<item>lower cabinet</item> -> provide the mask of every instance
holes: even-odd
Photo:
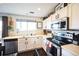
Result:
[[[42,37],[35,37],[31,38],[33,37],[29,37],[27,38],[19,38],[18,41],[18,52],[23,51],[29,50],[42,47]]]
[[[23,38],[19,38],[18,41],[18,52],[21,51],[25,51],[27,46],[26,43],[25,39]]]
[[[46,46],[47,48],[46,44],[47,40],[45,39],[43,39],[42,42],[42,46],[45,51],[46,51]]]
[[[36,41],[35,44],[35,48],[39,48],[42,47],[42,37],[38,37],[34,40]]]
[[[62,49],[62,56],[75,56],[73,54],[68,51],[64,49]]]
[[[34,49],[34,39],[32,38],[27,38],[26,42],[27,42],[26,46],[27,45],[26,49],[27,48],[26,50]]]

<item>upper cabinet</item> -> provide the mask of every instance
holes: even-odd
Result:
[[[51,15],[51,20],[52,22],[57,19],[56,18],[57,13],[55,13]]]
[[[65,17],[69,17],[69,29],[74,30],[79,30],[79,25],[78,27],[79,23],[78,24],[79,20],[79,7],[78,9],[79,5],[79,4],[74,4],[76,3],[72,4],[74,3],[70,4],[68,4],[68,5],[54,12],[56,13],[53,14],[44,21],[44,25],[43,23],[45,29],[51,29],[51,23],[54,21],[56,21]]]
[[[51,17],[52,16],[48,17],[47,22],[47,29],[50,30],[51,30]]]
[[[51,28],[51,16],[49,17],[43,21],[43,29],[47,29],[50,30]]]
[[[70,24],[68,25],[70,25],[70,29],[77,29],[78,31],[79,27],[78,24],[79,26],[79,7],[78,9],[79,5],[79,4],[71,4],[67,7],[69,7],[69,15],[70,19],[68,20],[70,20]]]
[[[77,25],[79,25],[78,20],[79,22],[78,18],[79,20],[79,7],[78,9],[79,4],[67,4],[69,5],[57,11],[56,12],[59,18],[57,19],[60,19],[64,17],[69,17],[69,29],[74,30],[79,30],[79,26]]]
[[[56,12],[57,15],[55,16],[57,19],[62,19],[60,18],[67,17],[68,16],[67,11],[68,13],[68,7],[67,6],[57,11]],[[57,18],[57,17],[58,17],[59,18]]]
[[[46,18],[43,22],[43,29],[47,29],[47,20]]]

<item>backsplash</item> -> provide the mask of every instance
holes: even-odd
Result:
[[[43,30],[38,30],[40,29],[33,31],[28,32],[30,31],[26,32],[19,32],[11,31],[9,32],[9,36],[23,36],[21,35],[25,36],[29,36],[32,35],[30,36],[35,35],[43,35]]]

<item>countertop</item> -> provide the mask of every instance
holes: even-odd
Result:
[[[69,44],[61,46],[62,48],[68,51],[74,55],[79,56],[79,46],[72,44]]]
[[[42,37],[44,35],[34,35],[32,36],[15,36],[5,37],[2,39],[11,39],[22,38],[34,37]]]

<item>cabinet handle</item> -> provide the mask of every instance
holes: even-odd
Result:
[[[28,44],[28,42],[25,42],[25,44]]]
[[[27,40],[27,39],[28,38],[24,39]]]
[[[28,45],[28,42],[27,43]]]
[[[33,42],[36,44],[36,41]]]
[[[27,49],[27,46],[26,47]]]
[[[26,45],[26,42],[25,43]]]

